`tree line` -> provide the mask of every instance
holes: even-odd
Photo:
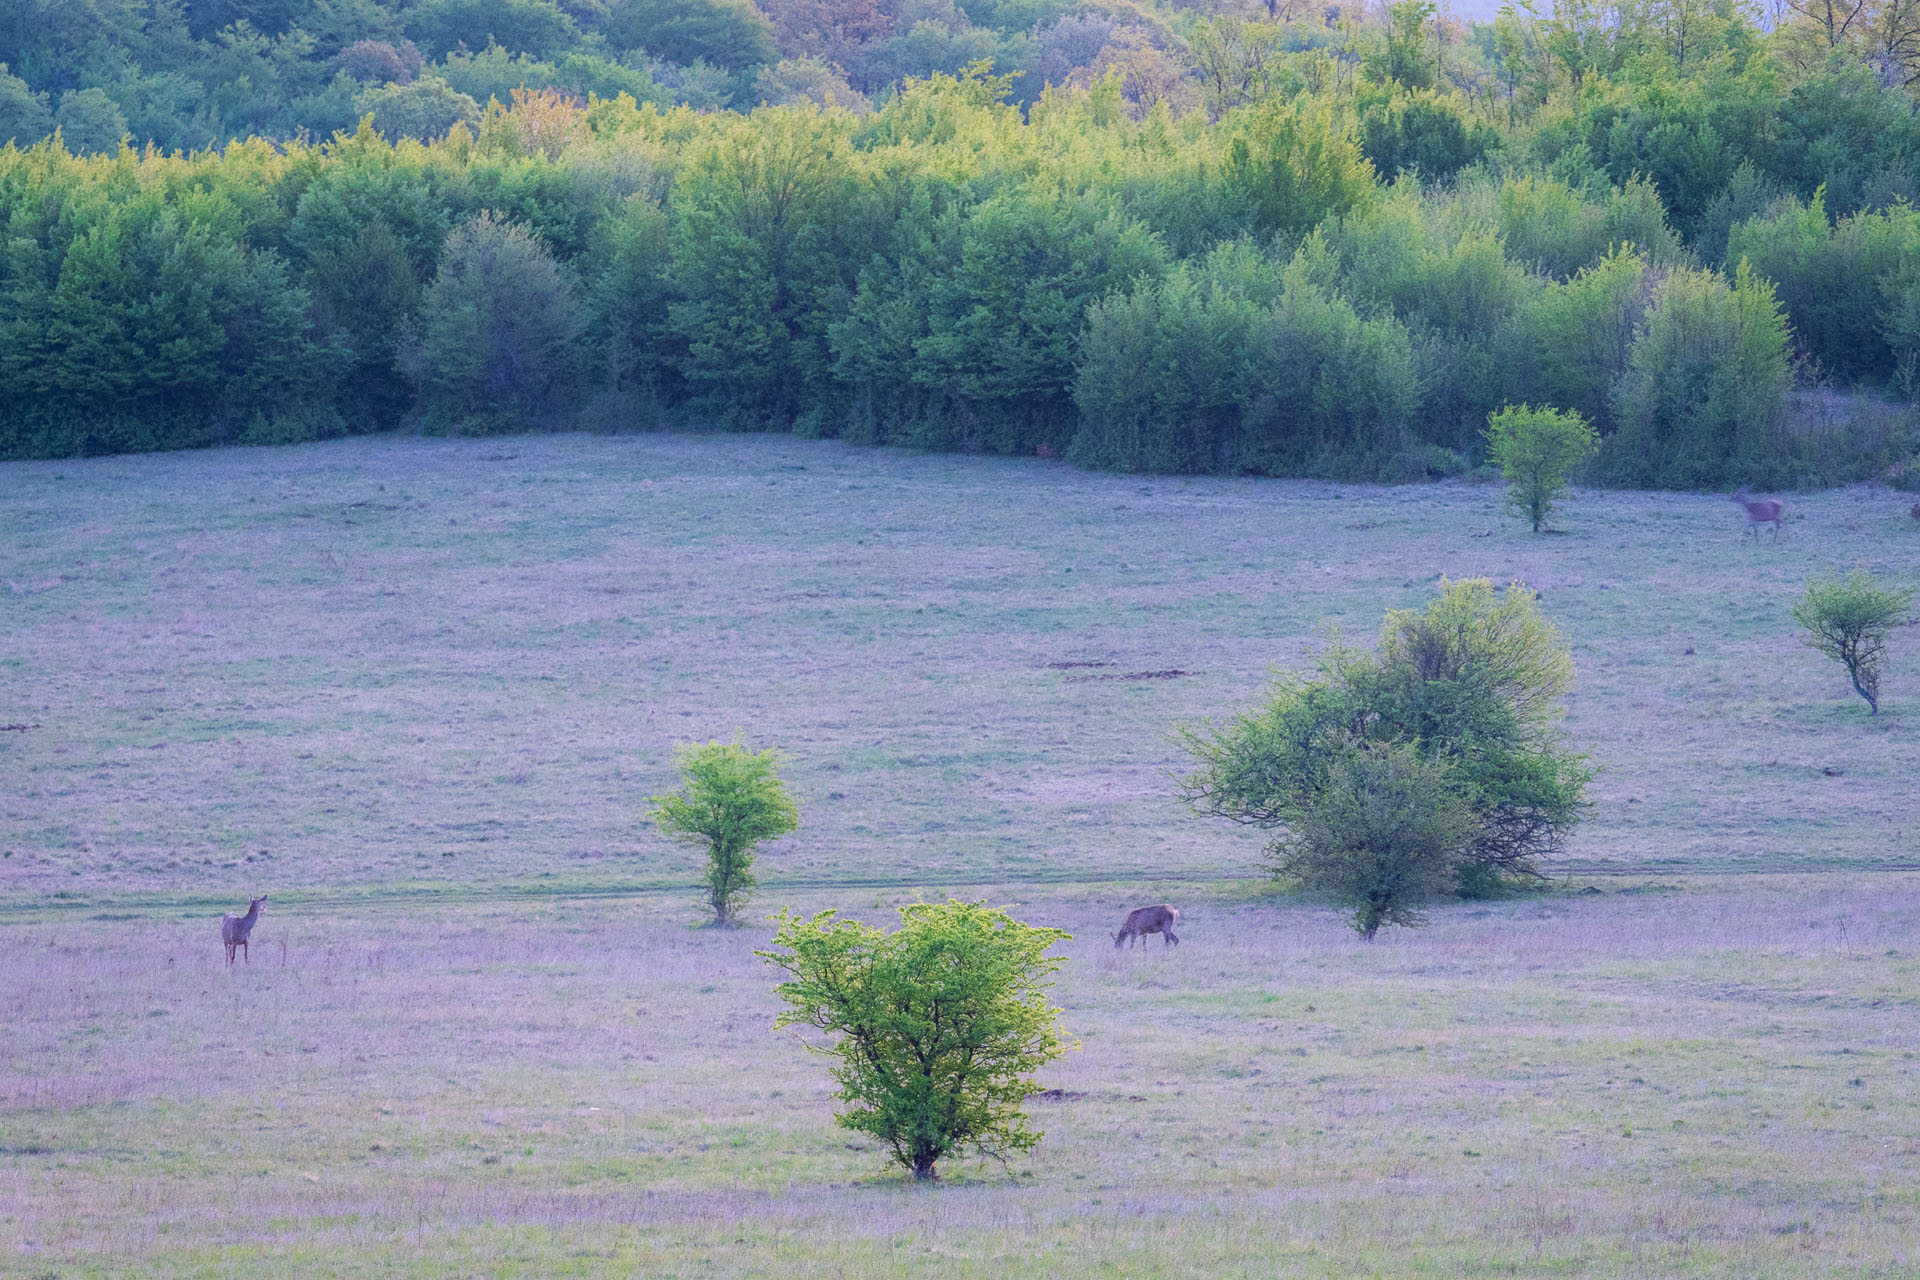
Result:
[[[1414,16],[1341,79],[1338,56],[1286,33],[1243,75],[1213,54],[1221,100],[1186,111],[1132,97],[1122,74],[1019,101],[1013,79],[980,69],[904,82],[875,110],[803,102],[739,113],[518,88],[431,142],[384,136],[370,119],[323,142],[248,140],[215,151],[75,153],[58,140],[0,149],[0,457],[45,456],[319,438],[410,423],[448,433],[688,422],[938,449],[1050,454],[1109,469],[1410,479],[1476,465],[1490,413],[1521,404],[1579,412],[1601,436],[1588,479],[1629,486],[1775,485],[1848,479],[1897,464],[1912,444],[1898,433],[1835,442],[1789,431],[1785,406],[1796,375],[1909,394],[1920,387],[1920,222],[1902,197],[1920,181],[1920,125],[1907,92],[1841,55],[1797,71],[1737,24],[1719,27],[1720,48],[1679,67],[1657,49],[1605,68],[1566,62],[1545,29],[1510,29],[1491,66],[1518,68],[1477,97],[1438,78],[1429,17]]]

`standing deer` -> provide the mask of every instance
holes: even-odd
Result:
[[[1129,913],[1120,931],[1114,935],[1115,950],[1119,949],[1123,941],[1144,943],[1145,936],[1156,932],[1163,934],[1163,946],[1178,946],[1179,940],[1172,927],[1180,918],[1179,910],[1165,904],[1136,908]]]
[[[243,916],[228,914],[222,918],[221,935],[226,948],[228,962],[230,966],[234,963],[236,947],[246,953],[250,965],[249,937],[267,897],[251,898],[248,912]]]
[[[1749,521],[1748,530],[1757,540],[1759,524],[1772,523],[1776,542],[1785,505],[1777,499],[1749,500],[1746,496],[1746,489],[1742,486],[1731,495],[1731,500],[1744,508]]]

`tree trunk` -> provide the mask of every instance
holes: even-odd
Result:
[[[1858,678],[1856,676],[1851,677],[1854,688],[1861,696],[1870,703],[1870,716],[1877,716],[1877,700],[1873,694],[1863,687]]]

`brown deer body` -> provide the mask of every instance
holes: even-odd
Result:
[[[1749,521],[1748,530],[1757,539],[1759,525],[1766,523],[1773,524],[1774,538],[1777,542],[1784,506],[1781,501],[1773,499],[1751,500],[1746,497],[1746,489],[1742,487],[1734,491],[1730,499],[1744,509]]]
[[[1114,937],[1115,950],[1119,949],[1123,941],[1144,943],[1144,937],[1155,932],[1163,934],[1163,946],[1177,946],[1180,942],[1172,927],[1180,918],[1179,910],[1165,904],[1136,908],[1129,913],[1121,929]]]
[[[267,897],[263,895],[258,898],[250,899],[249,911],[243,916],[228,914],[223,917],[221,928],[221,936],[226,949],[229,966],[234,963],[236,948],[244,952],[250,965],[249,938]]]

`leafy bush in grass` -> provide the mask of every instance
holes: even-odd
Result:
[[[1600,441],[1591,424],[1576,412],[1522,405],[1505,407],[1490,416],[1486,433],[1492,461],[1500,467],[1509,484],[1506,500],[1509,508],[1529,518],[1534,533],[1540,532],[1556,502],[1566,495],[1569,475],[1596,455]]]
[[[668,836],[703,849],[707,854],[706,893],[716,926],[732,924],[739,908],[756,884],[752,871],[754,845],[794,830],[798,824],[798,812],[774,770],[779,758],[774,751],[751,752],[739,744],[712,743],[683,745],[675,754],[686,783],[679,792],[655,798],[652,816]]]
[[[875,1136],[915,1179],[934,1180],[939,1161],[969,1149],[1000,1159],[1032,1149],[1044,1135],[1032,1128],[1019,1106],[1037,1087],[1033,1072],[1070,1048],[1047,997],[1050,977],[1065,961],[1046,952],[1071,936],[1057,929],[1031,927],[980,903],[952,902],[901,907],[901,926],[890,933],[824,912],[809,919],[782,912],[772,950],[757,953],[789,976],[777,989],[786,1006],[774,1026],[810,1026],[840,1039],[808,1048],[839,1059],[833,1073],[847,1109],[837,1116],[841,1126]]]
[[[1283,874],[1312,869],[1311,883],[1343,894],[1362,929],[1393,919],[1392,911],[1371,917],[1354,868],[1376,854],[1394,874],[1393,911],[1412,910],[1437,886],[1438,867],[1483,886],[1495,879],[1536,877],[1540,859],[1558,850],[1585,810],[1584,791],[1591,775],[1583,759],[1563,748],[1555,723],[1573,672],[1567,647],[1537,610],[1533,594],[1516,584],[1497,596],[1486,580],[1447,582],[1424,611],[1390,611],[1373,654],[1338,645],[1320,656],[1317,676],[1283,675],[1263,703],[1226,724],[1183,729],[1179,736],[1199,767],[1181,782],[1181,796],[1201,813],[1276,832],[1267,854]],[[1436,808],[1432,825],[1405,829],[1405,846],[1373,848],[1381,838],[1367,807],[1376,802],[1404,816],[1431,803],[1436,776],[1469,820],[1457,828]],[[1442,856],[1434,841],[1451,831],[1455,837]],[[1405,763],[1406,751],[1425,763],[1420,771]]]
[[[1891,629],[1905,620],[1913,603],[1914,589],[1880,584],[1865,569],[1855,569],[1844,577],[1831,573],[1809,581],[1800,600],[1793,607],[1793,617],[1804,630],[1803,643],[1843,665],[1856,692],[1869,703],[1871,715],[1877,715],[1879,686],[1885,663],[1887,642]]]

